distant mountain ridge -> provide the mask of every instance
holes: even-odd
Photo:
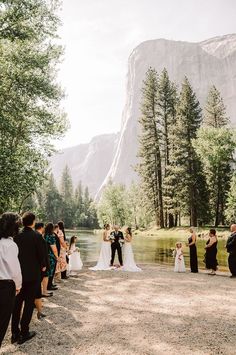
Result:
[[[153,67],[159,72],[166,68],[172,81],[180,85],[186,74],[203,108],[210,87],[214,85],[220,90],[227,108],[227,114],[231,119],[232,125],[236,125],[236,33],[213,38],[197,43],[160,39],[147,41],[142,43],[134,49],[129,58],[128,67],[126,103],[123,112],[120,134],[114,136],[106,134],[105,145],[102,150],[101,144],[95,145],[91,140],[90,145],[84,145],[79,149],[75,147],[65,150],[64,158],[58,160],[56,155],[52,160],[52,169],[55,175],[57,168],[56,160],[62,166],[69,163],[74,180],[78,180],[79,175],[83,177],[85,184],[89,186],[93,196],[100,196],[102,190],[110,179],[117,183],[130,184],[132,180],[136,180],[137,176],[133,168],[137,163],[138,139],[139,130],[138,119],[140,115],[140,104],[142,83],[148,68]],[[97,160],[94,169],[94,156]],[[101,143],[103,139],[96,137]],[[107,158],[104,162],[104,153]]]
[[[119,134],[104,134],[93,138],[88,144],[82,144],[72,147],[64,149],[56,153],[51,159],[50,163],[51,169],[58,184],[59,184],[62,172],[66,164],[69,168],[72,176],[74,187],[76,187],[81,180],[84,187],[88,186],[91,196],[95,196],[99,187],[103,182],[109,170],[115,155]]]

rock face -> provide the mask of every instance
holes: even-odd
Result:
[[[127,96],[122,118],[121,131],[119,135],[106,135],[95,137],[90,143],[66,149],[52,158],[51,166],[57,180],[66,164],[70,167],[74,183],[77,184],[79,180],[90,189],[92,196],[99,198],[104,187],[110,179],[117,183],[129,184],[138,178],[133,168],[137,162],[138,141],[139,129],[138,119],[140,115],[140,91],[145,74],[149,66],[153,67],[159,72],[166,68],[171,79],[180,85],[185,75],[188,77],[203,108],[210,86],[214,85],[220,90],[227,108],[227,113],[233,125],[236,125],[236,34],[213,38],[199,43],[192,43],[159,39],[144,42],[134,49],[129,59],[128,65]]]
[[[121,132],[115,156],[110,169],[100,189],[101,190],[110,178],[115,182],[128,184],[137,178],[132,167],[137,163],[138,139],[139,130],[138,119],[140,115],[140,91],[145,74],[147,70],[150,66],[155,68],[158,72],[162,72],[163,68],[167,69],[171,80],[175,81],[177,84],[181,84],[185,75],[189,78],[191,84],[196,92],[198,98],[203,108],[210,86],[214,85],[220,90],[227,108],[227,113],[231,120],[232,124],[236,125],[236,34],[213,38],[199,43],[192,43],[162,39],[152,40],[141,43],[138,47],[134,49],[129,59],[128,68],[127,97],[123,114]]]
[[[99,136],[93,138],[90,143],[80,145],[62,150],[53,156],[50,163],[51,168],[57,183],[59,183],[62,172],[66,165],[70,168],[74,186],[75,188],[81,180],[83,186],[88,186],[91,196],[94,196],[107,175],[115,155],[119,134],[106,134]]]

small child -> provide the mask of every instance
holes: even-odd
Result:
[[[184,272],[186,271],[185,266],[184,257],[182,247],[182,243],[177,241],[176,246],[174,253],[175,259],[175,263],[174,272]]]
[[[77,247],[76,246],[77,237],[76,236],[72,236],[70,241],[69,254],[69,270],[70,274],[73,274],[82,269],[83,265],[82,261],[81,261],[79,248]]]

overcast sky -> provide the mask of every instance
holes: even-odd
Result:
[[[64,139],[55,145],[60,148],[87,142],[95,135],[119,131],[121,122],[121,116],[125,100],[127,65],[128,57],[134,47],[146,40],[161,38],[176,40],[199,41],[212,37],[236,32],[236,0],[64,0],[63,8],[61,14],[63,25],[60,31],[63,45],[65,46],[65,59],[61,67],[60,80],[66,91],[67,97],[64,104],[71,127]]]

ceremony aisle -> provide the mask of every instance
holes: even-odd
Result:
[[[235,354],[236,342],[235,328],[236,320],[236,281],[229,278],[227,274],[212,277],[203,272],[196,274],[175,274],[170,267],[142,265],[143,273],[128,273],[116,270],[112,271],[94,272],[86,269],[82,270],[77,278],[71,278],[60,284],[60,288],[53,298],[45,300],[45,312],[48,316],[43,321],[38,321],[34,313],[31,329],[38,331],[37,336],[32,341],[19,346],[11,345],[9,331],[0,353],[18,355],[31,354],[90,355],[165,355],[175,355],[179,353],[183,355]]]

